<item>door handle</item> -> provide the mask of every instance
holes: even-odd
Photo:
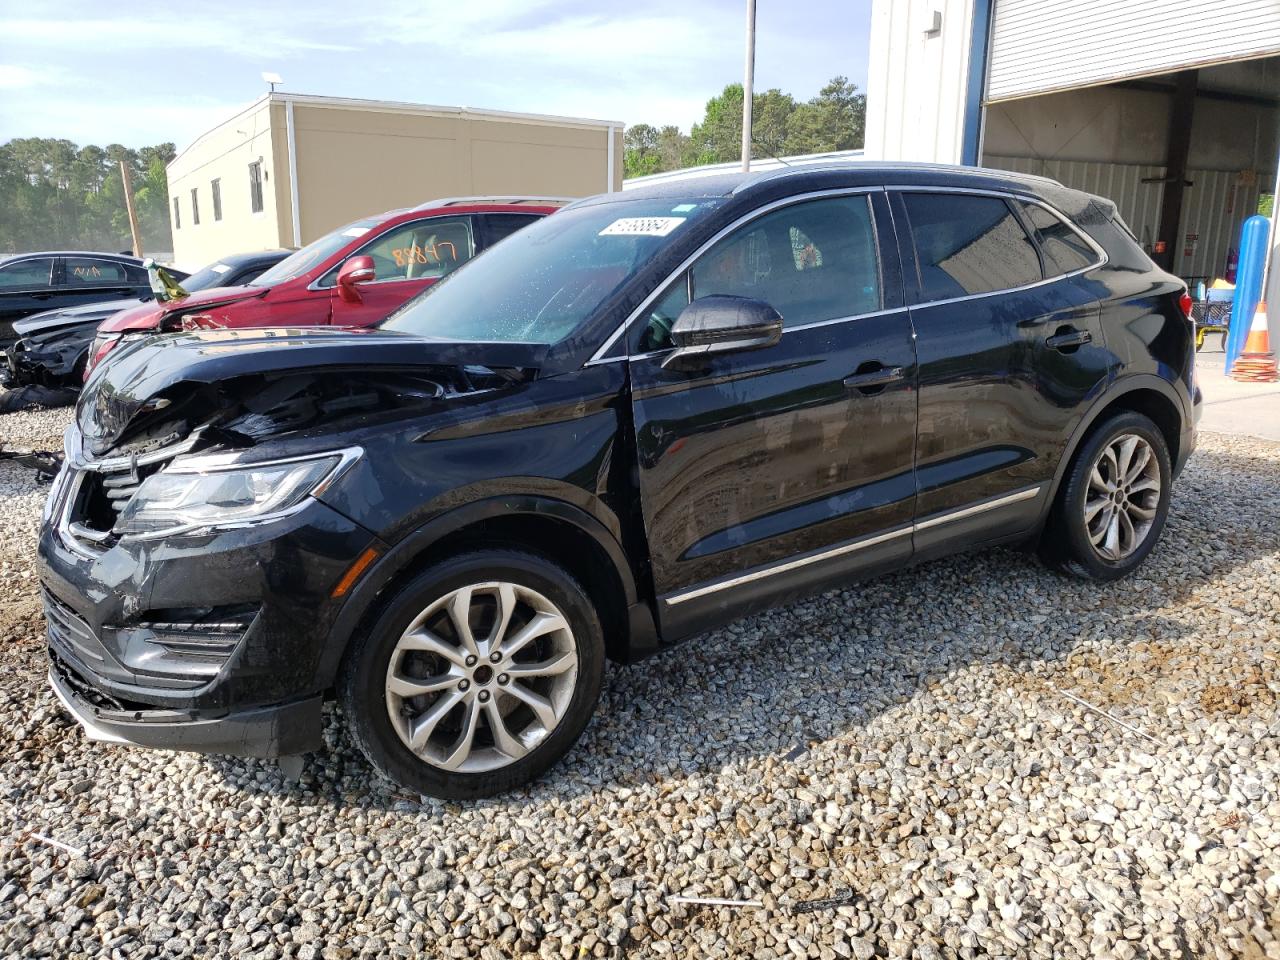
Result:
[[[1079,330],[1068,327],[1045,339],[1045,344],[1050,348],[1062,351],[1077,348],[1092,341],[1092,333],[1087,330]]]
[[[900,366],[894,367],[881,367],[861,373],[856,373],[844,378],[843,383],[847,389],[863,391],[875,391],[891,383],[904,379],[904,368]]]

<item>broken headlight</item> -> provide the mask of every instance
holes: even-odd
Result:
[[[360,452],[357,448],[317,456],[247,465],[223,464],[206,466],[193,461],[164,470],[147,477],[127,504],[114,527],[114,533],[124,536],[159,536],[260,522],[276,518],[300,506],[307,498],[322,491]]]

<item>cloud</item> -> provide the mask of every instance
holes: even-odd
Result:
[[[248,58],[296,56],[307,53],[356,51],[351,45],[304,37],[299,24],[291,17],[287,22],[278,17],[263,17],[256,22],[252,13],[237,11],[233,17],[184,16],[178,26],[163,17],[143,19],[138,17],[53,19],[0,19],[0,33],[10,44],[53,49],[61,53],[71,50],[171,50],[179,48],[218,52]]]
[[[14,64],[0,64],[0,89],[20,89],[38,86],[48,81],[40,73],[27,67]]]

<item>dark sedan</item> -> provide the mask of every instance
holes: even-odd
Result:
[[[42,312],[14,322],[13,329],[16,339],[5,353],[5,362],[0,365],[0,381],[12,387],[33,385],[54,388],[79,389],[88,352],[99,324],[117,312],[136,306],[152,296],[149,286],[143,295],[99,301]],[[189,292],[247,284],[290,254],[287,249],[238,254],[226,257],[187,277],[180,284]]]
[[[20,253],[0,260],[0,348],[6,348],[13,340],[12,324],[23,317],[54,308],[69,307],[125,297],[138,298],[147,295],[150,289],[147,273],[141,259],[129,255],[76,251]],[[186,273],[170,271],[179,279],[186,278]]]

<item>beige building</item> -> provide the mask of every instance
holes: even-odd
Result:
[[[174,259],[177,266],[194,269],[230,253],[301,246],[350,221],[387,210],[417,205],[435,198],[478,195],[585,196],[621,188],[623,166],[622,123],[474,109],[272,93],[193,141],[168,167]]]

